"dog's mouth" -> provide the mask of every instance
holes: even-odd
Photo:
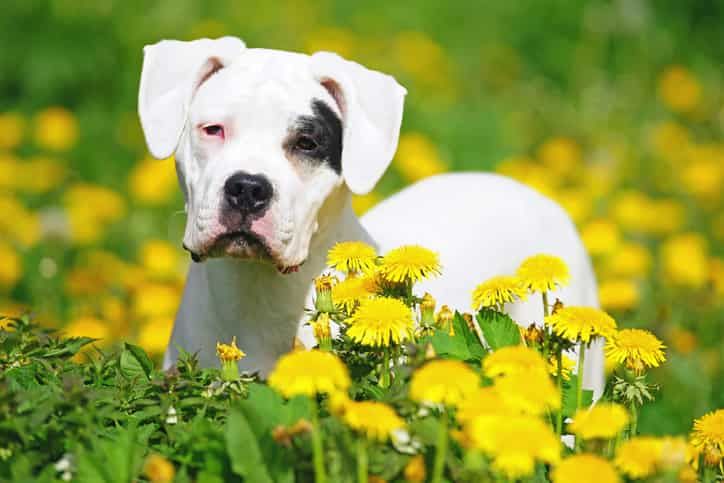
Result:
[[[300,265],[287,266],[280,262],[274,252],[266,241],[251,231],[245,230],[236,230],[219,235],[211,241],[203,252],[196,252],[192,251],[185,246],[184,247],[190,254],[192,261],[199,263],[204,261],[209,258],[229,257],[244,260],[252,260],[272,263],[280,273],[285,274],[293,273],[299,270]]]

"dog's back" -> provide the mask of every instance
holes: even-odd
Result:
[[[513,180],[499,175],[480,173],[459,173],[432,177],[417,183],[379,204],[362,218],[362,223],[379,245],[380,253],[404,244],[418,244],[439,252],[443,268],[441,276],[424,282],[417,286],[417,292],[429,291],[438,301],[458,310],[471,312],[471,292],[480,283],[496,275],[512,275],[525,258],[540,253],[558,256],[566,262],[571,274],[570,284],[548,295],[552,303],[558,297],[565,305],[598,306],[597,287],[590,260],[572,221],[559,205],[536,191]],[[543,321],[542,304],[540,296],[532,296],[525,300],[506,307],[513,319],[523,326]],[[602,350],[598,347],[590,352],[586,378],[597,391],[601,388],[603,372]]]

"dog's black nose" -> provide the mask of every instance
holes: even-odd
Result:
[[[257,174],[253,175],[247,173],[239,172],[228,178],[224,186],[224,196],[231,207],[242,211],[246,214],[256,214],[265,210],[271,201],[273,194],[273,188],[271,184],[265,176]]]

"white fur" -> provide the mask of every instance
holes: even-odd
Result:
[[[139,112],[150,152],[160,158],[175,152],[180,183],[186,199],[188,221],[183,241],[192,251],[213,257],[214,240],[227,229],[219,219],[222,188],[226,178],[239,171],[265,175],[274,186],[275,201],[251,230],[271,248],[271,259],[254,259],[257,254],[250,250],[226,251],[227,256],[192,265],[164,365],[175,362],[179,347],[198,354],[203,365],[216,365],[215,344],[235,337],[248,356],[239,363],[242,368],[267,373],[280,355],[289,350],[311,299],[311,280],[324,270],[327,249],[340,240],[362,240],[375,245],[382,252],[405,243],[417,243],[440,252],[444,275],[419,285],[418,291],[430,290],[440,302],[461,310],[470,310],[470,295],[476,284],[494,275],[512,273],[523,258],[540,252],[562,256],[572,272],[571,286],[551,295],[570,305],[597,305],[596,285],[589,259],[569,218],[555,203],[517,182],[495,175],[472,173],[438,176],[419,183],[386,200],[359,221],[351,209],[351,192],[364,193],[372,189],[391,161],[397,145],[405,91],[394,79],[328,53],[306,55],[262,49],[248,49],[236,38],[188,42],[166,41],[146,47],[139,97]],[[281,145],[291,121],[301,115],[310,115],[312,99],[322,99],[341,116],[343,124],[342,178],[327,167],[298,164],[287,159]],[[587,357],[585,384],[600,393],[603,377],[603,363],[599,346]],[[512,317],[523,324],[541,321],[540,300],[533,299],[510,307]],[[198,127],[210,123],[223,123],[228,132],[223,143],[205,138]],[[284,275],[277,269],[302,265],[298,272]],[[308,331],[300,335],[310,344]]]

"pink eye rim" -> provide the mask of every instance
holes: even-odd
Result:
[[[214,138],[218,138],[223,140],[225,137],[225,131],[223,125],[219,124],[206,124],[199,127],[205,137]]]

